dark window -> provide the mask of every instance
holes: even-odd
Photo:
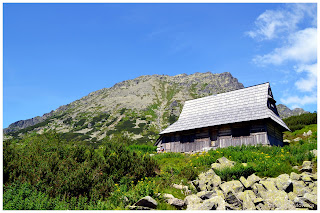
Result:
[[[242,128],[233,128],[232,131],[232,135],[233,137],[248,136],[250,135],[250,131],[249,127],[244,127]]]

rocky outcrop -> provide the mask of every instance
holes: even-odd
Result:
[[[130,206],[130,209],[144,210],[145,209],[154,209],[156,208],[158,204],[156,200],[155,200],[151,197],[149,196],[147,196],[142,198],[132,206]]]
[[[276,106],[279,114],[282,119],[285,118],[292,116],[300,115],[302,114],[309,113],[309,112],[304,110],[301,108],[296,108],[292,110],[290,109],[286,106],[282,104],[280,104]]]
[[[253,174],[247,177],[241,177],[240,180],[234,180],[226,182],[222,182],[220,177],[211,169],[206,172],[200,174],[197,179],[191,182],[199,192],[188,196],[184,200],[188,210],[276,210],[317,209],[317,175],[309,172],[310,166],[312,172],[312,165],[308,161],[304,161],[302,168],[308,169],[300,174],[292,172],[290,175],[286,174],[282,174],[275,178],[261,178]],[[223,162],[226,164],[232,165],[229,160],[223,159],[217,160],[219,161],[212,166],[214,167]]]

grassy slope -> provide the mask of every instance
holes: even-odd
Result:
[[[312,136],[307,139],[303,138],[300,142],[296,142],[284,147],[266,147],[260,146],[254,147],[250,146],[246,147],[232,147],[219,149],[205,153],[194,154],[170,153],[156,154],[152,157],[158,166],[155,168],[156,176],[148,176],[132,182],[121,181],[114,184],[111,188],[111,192],[108,196],[98,200],[88,200],[85,196],[75,197],[52,197],[44,191],[39,190],[41,187],[33,185],[28,185],[27,181],[23,184],[16,182],[13,184],[6,184],[4,191],[4,209],[125,209],[127,205],[132,204],[142,197],[148,195],[155,197],[159,204],[158,209],[173,209],[175,208],[167,204],[161,197],[156,197],[157,193],[169,193],[182,200],[185,196],[181,191],[171,187],[172,183],[182,183],[187,185],[187,182],[196,178],[198,174],[209,169],[211,164],[223,156],[238,163],[234,168],[220,171],[216,171],[224,181],[235,179],[255,173],[259,176],[275,177],[282,173],[299,172],[292,169],[292,166],[301,165],[304,160],[312,160],[316,165],[316,159],[309,151],[317,148],[316,125],[308,125],[304,129],[286,133],[286,137],[291,138],[299,136],[310,129],[314,132]],[[154,147],[145,145],[131,145],[127,147],[132,151],[136,152],[138,156],[145,158],[155,151]],[[106,155],[102,144],[96,151],[101,156]],[[128,198],[129,202],[123,202],[124,195]],[[241,163],[247,163],[248,167],[243,167]],[[28,200],[28,202],[22,202],[22,200]],[[119,140],[125,140],[120,138]]]

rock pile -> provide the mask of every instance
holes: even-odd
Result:
[[[187,210],[284,210],[307,209],[317,209],[317,174],[310,173],[312,170],[311,162],[304,162],[301,170],[303,174],[297,174],[293,172],[290,175],[286,174],[282,174],[275,178],[261,178],[253,174],[246,178],[241,176],[240,180],[234,180],[227,182],[223,182],[219,176],[211,169],[206,172],[199,175],[197,180],[191,182],[199,193],[187,196],[184,200]],[[233,166],[233,162],[225,158],[222,158],[212,165],[213,168],[224,166]]]

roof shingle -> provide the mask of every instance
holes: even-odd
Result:
[[[266,83],[229,92],[192,100],[186,101],[182,111],[178,120],[160,133],[160,135],[162,134],[180,131],[200,128],[225,124],[262,119],[266,118],[270,118],[283,127],[288,130],[290,130],[278,115],[268,108],[267,106],[269,83]]]

